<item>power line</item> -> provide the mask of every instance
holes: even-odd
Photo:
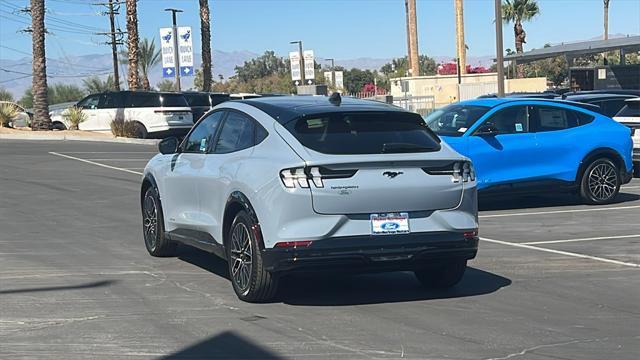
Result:
[[[83,68],[87,70],[104,71],[108,68],[101,68],[88,66],[75,63],[71,62],[47,57],[46,60],[49,61],[65,64],[70,65],[76,67]],[[0,45],[0,48],[4,48],[15,52],[18,53],[29,56],[32,56],[32,53],[23,51],[10,47],[8,47],[4,45]]]

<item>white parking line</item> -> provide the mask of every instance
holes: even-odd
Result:
[[[610,207],[603,207],[583,209],[561,210],[544,211],[536,212],[522,212],[499,214],[479,215],[479,219],[488,218],[495,218],[502,217],[519,216],[542,215],[550,214],[569,213],[590,212],[607,211],[616,210],[635,209],[640,208],[640,205],[634,205],[630,206]]]
[[[109,152],[103,151],[101,152],[64,152],[67,154],[156,154],[159,152],[147,152],[135,151],[129,152],[119,151],[115,151]]]
[[[545,248],[529,245],[517,243],[514,243],[498,240],[481,237],[480,239],[487,242],[528,249],[568,256],[587,259],[619,265],[631,267],[640,268],[640,264],[633,263],[620,261],[616,260],[593,256],[583,254]]]
[[[145,162],[150,160],[147,158],[135,159],[127,158],[123,159],[113,158],[91,158],[85,160],[94,161],[145,161]]]
[[[66,158],[83,162],[110,169],[129,173],[138,175],[142,175],[142,172],[135,171],[124,168],[121,168],[113,166],[107,165],[92,161],[75,157],[67,155],[54,152],[49,152],[49,154]]]
[[[600,237],[582,238],[573,239],[559,240],[542,241],[530,242],[524,242],[519,244],[530,245],[550,244],[563,243],[578,242],[587,241],[606,240],[621,239],[636,238],[640,238],[640,233],[635,235],[631,235],[609,236]]]

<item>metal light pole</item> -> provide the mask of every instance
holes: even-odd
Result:
[[[504,80],[504,65],[503,44],[502,21],[502,17],[501,0],[495,0],[495,14],[496,36],[496,53],[497,71],[498,93],[498,97],[505,97]]]
[[[300,41],[290,41],[290,44],[296,44],[296,42],[299,46],[300,70],[301,68],[301,83],[306,86],[305,79],[305,71],[303,53],[303,43],[300,39]]]
[[[169,8],[165,9],[165,11],[172,11],[172,26],[174,50],[174,58],[175,72],[176,88],[179,93],[181,91],[180,74],[180,67],[179,52],[178,45],[179,47],[178,38],[177,18],[176,14],[183,11],[179,9]]]

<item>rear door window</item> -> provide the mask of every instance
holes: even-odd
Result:
[[[564,130],[578,126],[579,120],[575,111],[568,109],[558,107],[544,106],[533,106],[533,127],[536,132],[540,132]]]
[[[255,124],[254,120],[240,113],[231,110],[225,120],[215,147],[214,153],[230,153],[248,148],[254,145],[255,141]]]
[[[186,94],[184,95],[190,107],[191,106],[210,106],[210,99],[208,94],[204,94],[194,93],[192,94]]]
[[[397,111],[388,111],[384,112],[340,112],[307,116],[292,121],[284,125],[303,146],[318,152],[328,154],[377,154],[399,152],[423,152],[438,151],[440,147],[440,139],[427,126],[425,121],[417,114]]]
[[[117,108],[122,107],[121,95],[118,93],[105,93],[100,96],[99,104],[99,108],[103,109],[108,108]]]

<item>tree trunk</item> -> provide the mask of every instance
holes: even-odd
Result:
[[[410,52],[412,61],[411,64],[411,76],[420,76],[419,63],[418,38],[417,33],[417,17],[416,0],[408,0],[409,18],[410,44]]]
[[[142,85],[144,90],[148,90],[147,91],[151,89],[150,83],[147,75],[146,74],[142,76]]]
[[[202,51],[202,64],[203,86],[203,91],[211,91],[212,75],[211,43],[210,16],[210,12],[208,0],[199,0],[200,8],[201,31]]]
[[[412,65],[411,50],[411,36],[410,25],[409,10],[409,6],[408,1],[410,0],[405,0],[406,23],[407,41],[407,65],[409,69],[410,69]]]
[[[463,4],[463,0],[455,0],[456,33],[457,57],[459,60],[460,70],[461,74],[466,74],[466,49],[464,37],[464,25]]]
[[[32,65],[32,87],[33,101],[34,119],[32,123],[32,130],[36,131],[43,130],[50,130],[51,126],[51,120],[49,115],[48,92],[46,69],[45,40],[45,26],[44,22],[45,10],[44,0],[31,0],[32,32],[32,50],[33,54]]]
[[[523,53],[523,44],[526,43],[526,33],[523,28],[520,20],[518,18],[514,24],[515,45],[516,49],[516,53],[521,54]],[[523,64],[517,64],[517,73],[516,78],[524,78],[525,76],[524,71],[525,69]]]
[[[139,37],[138,30],[137,7],[137,0],[126,0],[127,34],[128,32],[128,82],[129,90],[136,90],[139,86],[140,81],[139,78],[138,58],[139,54]]]

